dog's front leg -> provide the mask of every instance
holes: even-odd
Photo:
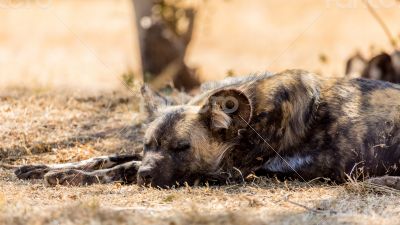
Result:
[[[107,169],[96,170],[89,172],[80,170],[72,169],[62,170],[56,171],[58,170],[48,172],[44,177],[47,184],[51,186],[58,185],[71,185],[76,186],[97,184],[116,183],[120,183],[127,184],[136,183],[137,173],[142,161],[132,161]]]
[[[97,170],[106,169],[132,161],[137,161],[141,160],[141,154],[130,154],[128,155],[117,155],[96,157],[81,161],[77,162],[67,163],[62,164],[40,165],[27,165],[19,167],[15,171],[16,176],[20,179],[28,180],[31,179],[43,179],[45,174],[51,171],[68,170],[77,170],[89,172]]]

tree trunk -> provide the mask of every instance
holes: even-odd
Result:
[[[135,19],[136,26],[138,37],[139,49],[140,53],[140,57],[141,63],[140,61],[142,76],[143,76],[145,72],[144,70],[144,66],[145,58],[144,60],[145,44],[145,35],[146,31],[141,24],[142,19],[145,18],[151,18],[151,10],[154,4],[155,4],[155,0],[133,0]]]
[[[143,78],[145,82],[149,82],[152,87],[156,89],[160,89],[172,82],[174,87],[179,89],[190,90],[197,87],[200,83],[195,75],[195,70],[188,67],[184,61],[187,47],[191,39],[194,25],[195,14],[193,9],[185,9],[185,15],[189,23],[188,27],[183,34],[179,34],[175,29],[175,20],[171,21],[167,21],[160,15],[154,16],[152,10],[153,6],[163,1],[152,0],[133,0],[135,10],[136,24],[138,35],[140,50]],[[172,8],[176,10],[179,8]]]

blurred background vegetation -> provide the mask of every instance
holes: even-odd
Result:
[[[300,68],[320,73],[326,76],[344,76],[346,60],[358,51],[368,58],[383,51],[393,51],[393,46],[379,23],[361,0],[303,0],[299,1],[261,0],[120,0],[0,0],[0,88],[19,87],[45,89],[70,89],[88,92],[109,91],[123,88],[122,81],[129,84],[141,80],[150,81],[156,88],[171,83],[174,87],[190,89],[196,86],[198,82],[263,71],[277,72],[288,68]],[[396,0],[388,1],[372,0],[369,1],[386,25],[395,40],[399,40],[400,3]]]

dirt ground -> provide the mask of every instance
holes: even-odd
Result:
[[[75,161],[106,154],[140,151],[144,127],[138,105],[139,99],[136,89],[128,90],[121,85],[120,77],[128,70],[136,71],[138,65],[130,1],[126,0],[93,0],[89,1],[67,0],[41,1],[48,4],[24,1],[19,4],[6,0],[0,3],[0,163],[15,165],[38,163],[57,163]],[[351,183],[338,186],[318,182],[300,183],[295,181],[281,182],[259,178],[250,183],[218,187],[185,187],[169,190],[160,190],[115,184],[84,187],[48,187],[41,181],[19,181],[13,174],[12,170],[0,168],[0,224],[164,224],[393,224],[400,224],[400,193],[388,189],[374,188],[362,183]],[[190,65],[198,67],[203,80],[223,78],[230,70],[237,74],[268,70],[277,71],[289,68],[301,68],[320,72],[328,76],[333,75],[341,76],[345,58],[358,49],[368,53],[372,44],[376,50],[389,48],[381,29],[357,0],[353,5],[344,5],[347,1],[318,1],[314,0],[292,1],[290,5],[277,0],[270,1],[258,0],[250,1],[238,0],[224,1],[194,1],[200,4],[198,26],[187,60]],[[387,21],[389,26],[395,28],[400,15],[398,7],[391,6],[378,9]]]

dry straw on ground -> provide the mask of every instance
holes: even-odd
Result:
[[[101,185],[86,187],[46,187],[42,181],[18,181],[11,170],[0,169],[0,224],[294,224],[340,224],[345,223],[368,224],[395,224],[400,222],[399,192],[372,186],[367,184],[355,182],[339,186],[316,182],[307,184],[299,182],[281,182],[271,179],[257,178],[251,183],[217,187],[185,187],[169,190],[146,189],[135,185],[125,186],[119,184]],[[137,99],[128,92],[111,93],[84,97],[72,94],[42,93],[35,93],[25,90],[2,93],[0,97],[0,108],[1,140],[0,145],[1,161],[8,164],[55,163],[80,160],[95,156],[117,152],[140,151],[141,136],[143,132],[142,124],[135,122]]]

